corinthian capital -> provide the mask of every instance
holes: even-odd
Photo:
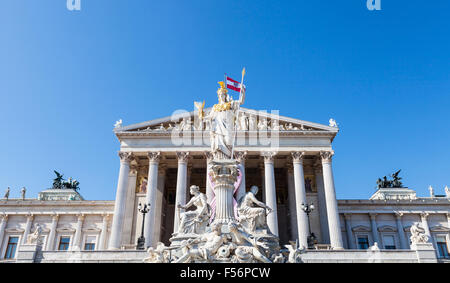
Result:
[[[120,158],[121,162],[130,163],[135,158],[132,152],[122,152],[121,150],[118,154]]]
[[[188,162],[189,158],[189,152],[176,152],[177,157],[179,162]]]
[[[273,162],[274,158],[277,153],[272,151],[268,151],[266,152],[262,152],[261,154],[264,158],[264,162]]]
[[[245,161],[248,153],[248,151],[236,151],[234,154],[237,161],[240,162]]]
[[[212,152],[210,151],[204,151],[204,154],[207,160],[207,162],[211,162],[209,161],[213,160],[214,156]]]
[[[161,158],[161,152],[148,152],[147,154],[150,162],[159,162]]]
[[[305,152],[291,152],[291,154],[293,161],[294,162],[298,163],[303,161],[304,155],[305,157]]]
[[[327,162],[331,162],[332,158],[332,157],[334,154],[334,152],[332,151],[321,151],[320,154],[322,161],[322,162],[327,163]]]

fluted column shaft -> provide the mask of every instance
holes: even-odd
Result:
[[[207,151],[204,152],[206,159],[206,189],[207,203],[210,204],[213,198],[214,192],[213,194],[213,189],[209,180],[211,171],[211,164],[210,164],[213,159],[213,155],[211,152]]]
[[[106,244],[106,240],[108,225],[109,218],[110,216],[106,214],[107,215],[103,215],[102,224],[102,229],[100,235],[99,242],[97,250],[104,250],[107,248],[105,244]]]
[[[81,238],[83,222],[85,217],[84,215],[78,215],[76,229],[72,246],[72,251],[77,251],[81,250]]]
[[[330,236],[330,243],[333,249],[343,249],[343,243],[341,231],[340,226],[340,222],[337,202],[334,184],[334,180],[332,170],[331,160],[333,153],[328,151],[326,152],[321,152],[323,174],[325,195]]]
[[[288,167],[287,181],[288,187],[288,191],[289,213],[289,218],[291,229],[291,240],[299,239],[298,238],[298,233],[296,208],[295,189],[295,183],[293,170],[293,166],[294,165],[290,164],[286,167]]]
[[[3,243],[4,233],[5,235],[5,230],[8,220],[8,215],[3,215],[2,218],[0,225],[0,247],[2,247]]]
[[[315,169],[315,175],[317,190],[318,207],[319,213],[320,218],[321,236],[322,243],[326,244],[330,244],[329,227],[327,214],[326,201],[322,169],[322,164],[316,164]]]
[[[153,244],[155,245],[160,241],[162,225],[161,224],[162,219],[163,197],[164,193],[165,181],[166,168],[164,165],[160,165],[158,171],[157,193],[156,198],[156,209],[155,222],[153,232]]]
[[[59,217],[57,214],[52,216],[52,221],[51,225],[50,230],[47,241],[46,248],[47,251],[51,251],[54,250],[54,244],[56,233],[57,226]]]
[[[351,219],[351,214],[344,214],[345,220],[346,231],[347,237],[348,248],[351,249],[356,249],[355,243],[352,230]]]
[[[28,235],[29,235],[34,216],[32,214],[27,216],[27,219],[23,236],[22,243],[25,244],[26,244]]]
[[[247,151],[241,151],[239,152],[235,152],[235,154],[236,158],[239,163],[239,171],[240,169],[242,175],[241,178],[241,182],[239,187],[236,193],[235,198],[238,202],[246,193],[245,166],[245,162],[247,155]]]
[[[305,185],[304,177],[303,162],[304,152],[293,152],[292,154],[294,171],[295,189],[296,210],[298,233],[299,247],[308,247],[308,243],[307,241],[309,233],[310,233],[308,225],[308,216],[302,208],[302,204],[307,204]]]
[[[381,243],[379,238],[378,227],[376,221],[376,214],[371,213],[370,215],[371,225],[373,241],[378,243],[380,245]]]
[[[132,153],[126,152],[119,152],[120,162],[120,168],[119,173],[118,184],[116,194],[115,207],[110,239],[109,245],[109,249],[119,249],[121,245],[122,229],[124,220],[126,204],[127,189],[128,185],[128,180],[130,169],[130,163],[134,157]]]
[[[400,243],[400,248],[403,249],[408,249],[408,242],[407,242],[403,227],[402,220],[401,221],[402,214],[398,213],[396,215],[396,219],[397,229],[399,237]]]
[[[185,205],[186,203],[187,181],[187,167],[189,155],[189,152],[177,152],[178,161],[177,182],[176,191],[176,195],[174,219],[174,232],[178,231],[179,222],[180,218],[180,213],[184,211],[184,210],[176,208],[178,204]]]
[[[150,205],[148,214],[145,219],[144,230],[145,243],[146,247],[155,246],[156,244],[153,231],[155,228],[155,223],[156,211],[158,208],[156,205],[157,185],[158,177],[158,167],[160,159],[160,152],[148,152],[149,161],[149,165],[148,178],[146,199],[146,203]]]
[[[274,160],[275,152],[263,152],[264,159],[265,177],[265,189],[266,203],[273,211],[267,215],[267,223],[269,228],[273,234],[278,236],[278,226],[277,209],[276,190],[275,183],[274,164]]]

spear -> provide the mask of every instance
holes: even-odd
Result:
[[[237,123],[237,118],[239,114],[240,107],[241,101],[243,94],[242,94],[244,78],[246,72],[245,71],[245,66],[242,71],[242,74],[240,88],[239,102],[237,112],[236,110],[236,115],[235,119],[236,119],[234,124],[233,141],[231,156],[230,158],[233,159],[234,151],[234,146],[237,129],[236,125]]]

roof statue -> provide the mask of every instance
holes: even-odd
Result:
[[[377,189],[384,188],[403,188],[403,185],[401,181],[400,181],[402,178],[398,176],[401,170],[399,170],[389,176],[393,177],[392,178],[392,180],[388,180],[386,176],[383,177],[383,179],[379,178],[378,179],[376,183],[377,183]]]

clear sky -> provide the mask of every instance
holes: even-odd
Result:
[[[119,143],[112,131],[115,121],[121,118],[126,125],[168,116],[176,109],[193,110],[193,101],[205,99],[208,106],[216,102],[217,81],[222,79],[225,72],[238,79],[242,66],[246,67],[247,98],[244,107],[262,110],[279,110],[281,115],[324,124],[332,117],[340,124],[340,131],[334,142],[335,155],[333,166],[338,199],[367,199],[374,192],[377,178],[401,169],[405,185],[417,190],[418,195],[428,196],[428,185],[433,185],[436,194],[443,194],[445,185],[450,184],[450,1],[395,1],[381,0],[381,11],[368,11],[365,0],[337,1],[260,1],[250,0],[211,1],[81,0],[81,11],[68,11],[65,0],[1,0],[0,5],[0,157],[0,192],[2,197],[6,187],[11,186],[11,197],[18,197],[22,186],[26,187],[30,197],[51,186],[54,169],[80,180],[81,195],[90,200],[111,200],[115,198],[119,166]]]

